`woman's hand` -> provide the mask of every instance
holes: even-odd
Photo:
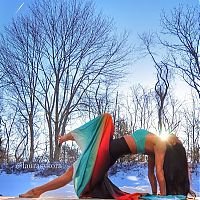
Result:
[[[174,145],[173,146],[177,144],[178,143],[182,143],[177,136],[173,135],[169,135],[168,141],[170,145]]]
[[[69,133],[63,135],[59,135],[57,141],[58,139],[58,142],[60,145],[64,142],[71,140],[74,141],[74,139],[73,135],[69,132]]]
[[[58,138],[58,142],[60,145],[64,142],[65,142],[64,134],[63,136],[59,135]]]
[[[196,193],[194,191],[190,190],[189,193],[194,199],[196,197]]]

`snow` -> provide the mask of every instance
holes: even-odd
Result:
[[[20,194],[24,193],[34,187],[41,185],[50,181],[57,177],[58,176],[51,176],[47,178],[35,177],[34,178],[34,173],[27,173],[18,175],[14,174],[8,174],[2,173],[0,176],[0,194],[4,196],[17,196]],[[73,183],[71,182],[66,186],[59,189],[47,192],[42,195],[44,197],[50,196],[53,197],[62,197],[77,198],[77,197],[74,190]]]
[[[0,194],[4,196],[17,196],[22,193],[23,193],[32,188],[38,186],[47,182],[57,177],[58,176],[53,176],[42,178],[38,177],[34,177],[34,173],[25,173],[17,175],[15,174],[7,174],[3,172],[0,175]],[[114,175],[110,176],[110,178],[114,184],[124,191],[132,193],[135,192],[147,192],[151,193],[150,186],[147,175],[147,167],[138,165],[129,169],[124,169],[119,171]],[[67,185],[67,186],[60,188],[56,190],[50,191],[43,194],[42,197],[55,197],[59,198],[63,197],[72,198],[77,198],[73,186],[72,182]],[[200,164],[197,168],[191,175],[191,189],[200,197]]]

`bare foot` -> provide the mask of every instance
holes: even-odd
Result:
[[[23,194],[19,195],[20,198],[37,198],[41,195],[34,189],[31,190]]]

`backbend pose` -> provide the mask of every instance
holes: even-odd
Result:
[[[114,129],[112,118],[110,114],[105,113],[91,121],[65,135],[59,137],[58,139],[61,144],[66,141],[71,140],[75,140],[82,151],[80,158],[61,176],[41,186],[35,188],[19,196],[21,197],[28,198],[38,197],[45,192],[56,189],[66,185],[72,180],[74,181],[74,186],[76,193],[79,198],[86,198],[90,197],[97,198],[105,198],[128,199],[128,195],[134,195],[123,192],[110,181],[107,176],[107,172],[120,156],[127,154],[138,154],[140,153],[148,155],[148,176],[152,190],[152,194],[156,195],[160,192],[160,195],[187,195],[190,190],[190,185],[188,175],[188,171],[187,160],[185,150],[180,140],[176,136],[172,135],[168,137],[168,140],[163,140],[158,136],[146,130],[142,129],[136,131],[130,135],[126,135],[118,139],[113,139]],[[159,192],[157,188],[157,181],[159,186]]]

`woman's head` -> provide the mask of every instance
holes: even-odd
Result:
[[[163,166],[166,184],[166,193],[168,194],[175,195],[179,194],[186,195],[188,194],[190,190],[190,186],[188,172],[188,167],[186,153],[185,149],[181,143],[177,143],[176,145],[172,146],[173,145],[168,145],[166,150],[164,164],[164,168]]]

